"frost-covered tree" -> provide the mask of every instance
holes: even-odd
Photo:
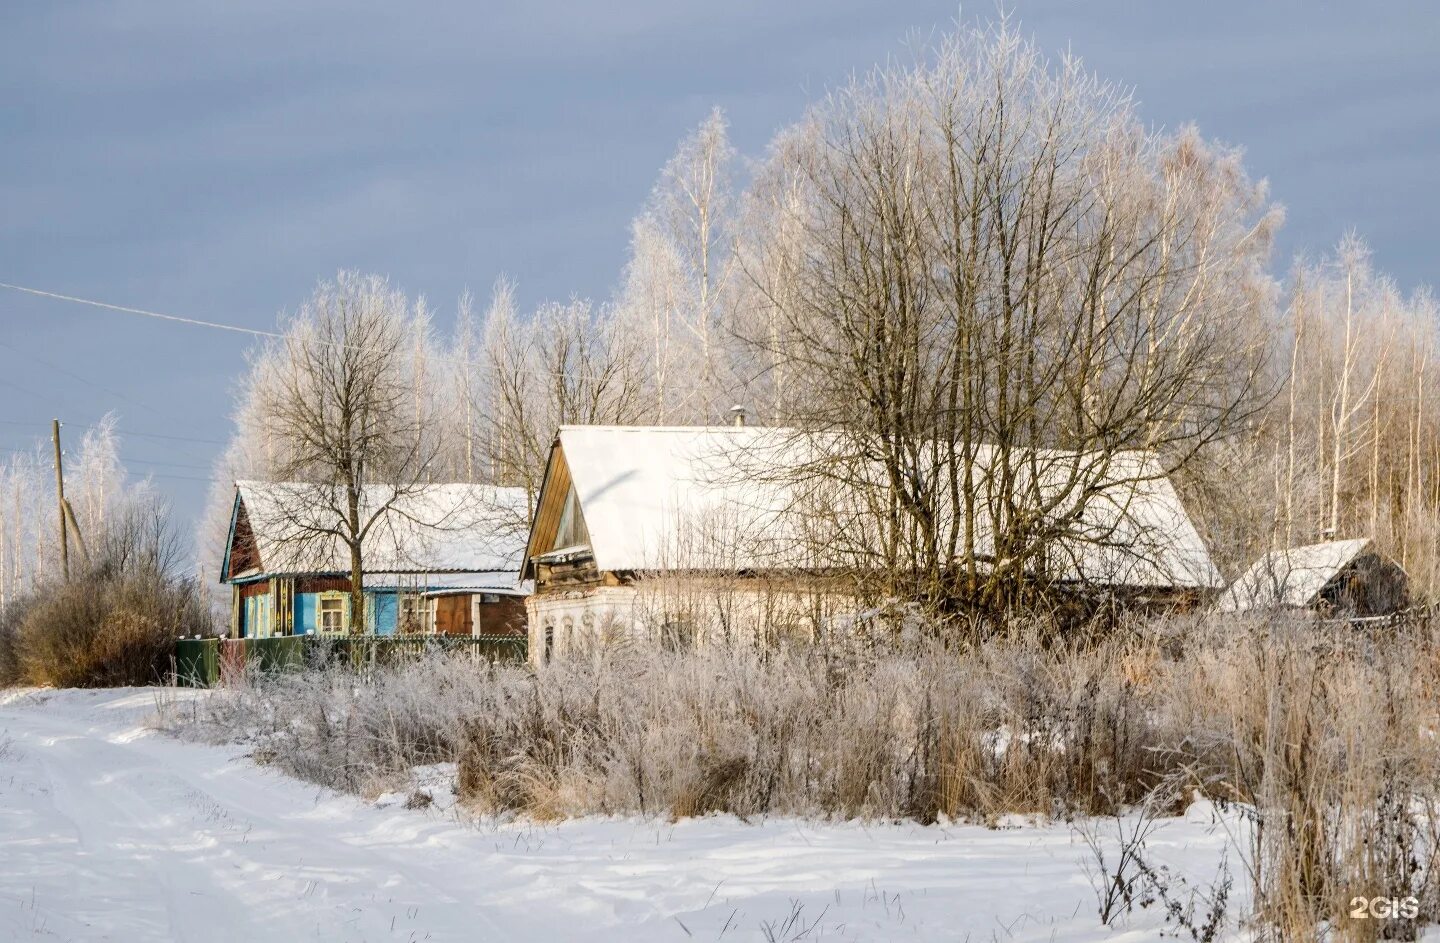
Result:
[[[641,372],[631,336],[619,327],[609,311],[582,300],[543,305],[529,319],[519,319],[512,304],[502,297],[491,308],[486,326],[485,349],[493,400],[491,458],[497,483],[526,487],[533,508],[552,440],[559,426],[567,424],[625,424],[639,421],[645,411]]]
[[[617,319],[651,359],[651,369],[646,377],[648,410],[657,422],[705,422],[719,419],[735,386],[729,328],[736,304],[736,272],[733,248],[735,197],[732,180],[737,156],[729,141],[725,116],[717,107],[680,145],[665,166],[645,208],[632,227],[631,252],[617,304]]]
[[[820,429],[835,462],[800,472],[818,482],[839,475],[869,491],[873,526],[844,528],[881,592],[936,604],[1012,605],[1043,580],[1057,542],[1105,545],[1111,535],[1088,532],[1086,509],[1100,481],[1137,480],[1181,467],[1208,445],[1234,434],[1263,406],[1273,286],[1265,268],[1276,215],[1235,154],[1190,130],[1155,131],[1142,124],[1128,95],[1068,58],[1052,63],[1004,22],[991,29],[958,31],[911,65],[881,68],[831,94],[780,140],[759,175],[768,188],[744,261],[768,311],[747,325],[754,350],[787,372],[787,419],[803,429]],[[1128,466],[1119,458],[1133,448],[1161,455],[1163,467]]]
[[[342,271],[333,281],[322,283],[289,322],[282,337],[267,345],[253,363],[248,392],[253,418],[261,428],[264,465],[278,481],[297,483],[293,489],[277,489],[276,521],[270,522],[299,553],[338,544],[347,555],[354,626],[363,626],[366,540],[387,526],[398,507],[430,481],[439,441],[429,423],[427,371],[428,313],[378,277]]]
[[[135,532],[134,522],[145,516],[160,522],[165,533],[163,560],[167,573],[175,550],[168,528],[169,516],[148,480],[131,481],[121,458],[121,438],[117,431],[118,417],[111,412],[94,425],[86,428],[66,451],[66,497],[74,513],[75,530],[70,533],[71,572],[81,576],[97,566],[116,565],[114,551],[125,543],[123,534]],[[61,576],[56,498],[49,441],[40,439],[32,450],[14,455],[0,467],[0,608]]]

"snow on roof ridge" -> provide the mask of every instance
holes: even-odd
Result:
[[[700,425],[637,425],[615,424],[561,424],[556,433],[584,431],[640,433],[647,434],[655,433],[716,432],[732,434],[765,432],[790,433],[805,435],[841,435],[845,430],[808,430],[794,426],[777,426],[750,424],[740,426],[726,423]],[[1102,456],[1108,454],[1110,458],[1131,457],[1157,462],[1160,454],[1154,450],[1141,447],[1118,449],[1108,453],[1100,449],[1083,450],[1049,446],[1014,446],[1014,452],[1028,451],[1057,455]],[[991,446],[987,441],[976,443],[981,446]]]
[[[1373,544],[1373,536],[1325,541],[1267,551],[1236,579],[1221,597],[1219,608],[1223,611],[1241,611],[1259,608],[1282,607],[1303,607],[1309,604],[1333,578]]]
[[[366,572],[518,572],[523,555],[528,499],[526,489],[474,483],[445,482],[424,484],[395,498],[383,482],[362,487],[362,500],[373,506],[394,499],[397,513],[387,515],[366,540]],[[348,571],[348,553],[342,551],[338,538],[306,539],[322,522],[323,508],[298,508],[307,489],[328,489],[328,485],[304,482],[275,482],[246,479],[235,481],[237,498],[245,508],[263,573],[306,573]],[[315,515],[312,521],[295,522],[298,515]]]
[[[791,492],[795,484],[763,473],[791,464],[804,465],[806,442],[786,443],[786,435],[817,439],[840,434],[761,426],[604,426],[572,425],[561,427],[559,439],[588,529],[597,566],[603,570],[648,570],[675,567],[679,556],[712,560],[721,569],[769,569],[787,560],[790,567],[806,568],[800,561],[811,557],[797,533],[800,523],[788,518],[801,496]],[[1128,489],[1124,501],[1097,502],[1092,511],[1098,528],[1111,519],[1138,542],[1154,542],[1154,550],[1127,554],[1124,549],[1074,548],[1076,579],[1106,571],[1114,585],[1220,587],[1224,583],[1154,451],[1128,450],[1104,457],[1121,464],[1110,473],[1116,486]],[[790,448],[753,455],[735,441],[763,442],[766,438],[803,449],[798,455]],[[1043,448],[1036,451],[1042,462],[1105,453]],[[759,475],[746,462],[759,461]]]
[[[732,424],[719,423],[700,425],[634,425],[612,424],[561,424],[559,431],[593,430],[614,431],[655,432],[691,432],[702,431],[745,432],[765,431],[784,432],[798,432],[805,431],[796,427],[786,426],[748,425],[739,426]]]

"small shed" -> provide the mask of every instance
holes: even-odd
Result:
[[[1235,612],[1274,609],[1307,609],[1326,615],[1362,618],[1388,615],[1406,608],[1410,604],[1408,576],[1399,564],[1377,551],[1369,538],[1325,542],[1267,552],[1223,594],[1216,607],[1222,611]]]

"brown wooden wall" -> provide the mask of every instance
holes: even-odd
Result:
[[[526,610],[523,597],[498,595],[498,601],[491,603],[481,602],[478,608],[480,624],[476,633],[474,623],[472,602],[480,594],[452,594],[435,597],[435,630],[437,634],[454,635],[504,635],[523,636],[527,634]]]
[[[436,634],[455,635],[471,635],[470,595],[466,594],[442,595],[435,598],[435,630]]]
[[[258,581],[238,585],[238,593],[241,598],[247,598],[255,596],[261,596],[270,594],[270,582],[267,580],[256,580]]]
[[[528,634],[526,609],[523,597],[501,595],[496,603],[482,603],[479,608],[480,624],[479,635],[505,635],[524,636]]]
[[[350,592],[350,581],[348,577],[325,576],[316,576],[314,577],[298,577],[294,579],[295,592],[304,594],[330,592]]]
[[[235,528],[231,549],[231,555],[227,565],[227,571],[230,576],[261,567],[261,562],[255,542],[244,504],[240,502],[237,510]]]

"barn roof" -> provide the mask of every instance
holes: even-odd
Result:
[[[513,585],[523,558],[528,507],[525,489],[463,484],[424,485],[397,498],[393,489],[382,486],[366,487],[361,496],[362,521],[388,502],[393,502],[365,540],[365,573],[379,577],[394,577],[404,574],[463,574],[473,586],[497,587]],[[326,487],[302,483],[239,481],[230,538],[227,543],[225,579],[237,579],[260,574],[344,573],[349,571],[349,554],[337,536],[316,536],[315,530],[340,523]],[[259,563],[241,572],[228,572],[238,529],[249,529]]]
[[[550,488],[558,460],[569,469],[597,568],[604,570],[711,569],[822,569],[839,561],[827,558],[827,547],[855,544],[867,515],[845,511],[866,500],[839,475],[826,487],[825,455],[851,447],[838,437],[772,427],[647,427],[565,426],[559,430],[545,486]],[[1147,453],[1127,452],[1111,458],[1079,517],[1079,528],[1096,538],[1060,541],[1050,568],[1062,579],[1135,587],[1213,588],[1223,584],[1205,546],[1158,462]],[[1027,453],[1047,495],[1065,495],[1065,470],[1098,457],[1044,450]],[[983,470],[993,460],[994,450],[981,446],[975,464]],[[861,458],[862,474],[879,475],[878,464]],[[527,552],[533,557],[553,548],[532,545]],[[975,542],[984,549],[988,536],[980,533]]]
[[[1226,590],[1216,605],[1222,611],[1243,611],[1255,609],[1292,607],[1302,608],[1310,605],[1327,585],[1367,549],[1371,542],[1368,538],[1325,542],[1269,552],[1264,555]]]

